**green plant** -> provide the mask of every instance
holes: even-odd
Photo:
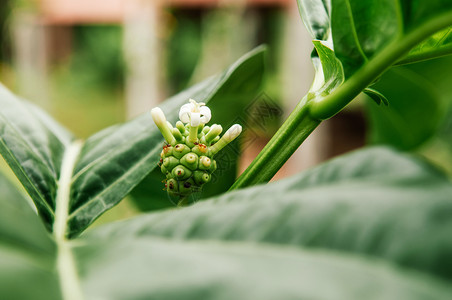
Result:
[[[123,124],[108,128],[83,141],[79,141],[33,104],[18,99],[4,88],[0,88],[0,152],[28,192],[42,222],[27,203],[27,199],[1,177],[0,218],[0,295],[6,299],[373,299],[450,299],[452,272],[452,185],[444,174],[419,157],[385,147],[369,147],[338,158],[288,179],[265,185],[254,185],[268,181],[320,122],[336,114],[359,93],[366,92],[378,103],[387,103],[385,97],[372,86],[390,66],[416,62],[451,52],[452,2],[436,0],[373,0],[299,0],[300,10],[306,26],[313,36],[315,49],[312,58],[317,74],[311,89],[253,163],[233,185],[231,191],[191,206],[146,214],[127,220],[91,229],[79,236],[97,217],[116,204],[156,167],[164,141],[148,114]],[[258,92],[263,72],[263,49],[259,48],[246,55],[220,75],[210,78],[167,100],[161,107],[170,122],[175,122],[180,106],[190,98],[205,102],[212,108],[219,124],[226,126],[238,116]],[[234,179],[223,174],[220,185],[228,187]]]

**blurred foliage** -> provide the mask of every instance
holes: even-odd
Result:
[[[9,62],[11,57],[10,53],[11,49],[11,44],[10,40],[8,22],[11,12],[12,7],[11,6],[11,0],[3,0],[0,6],[0,46],[1,44],[0,53],[0,62],[2,63]]]
[[[106,127],[124,120],[124,98],[123,94],[125,66],[122,57],[122,31],[120,26],[76,26],[73,30],[73,50],[69,59],[54,67],[51,72],[50,85],[52,112],[56,118],[78,136],[84,138]]]
[[[169,94],[172,94],[186,87],[196,66],[200,55],[201,47],[201,12],[192,10],[179,10],[175,9],[170,12],[172,16],[170,20],[170,34],[168,42],[166,46],[167,54],[166,69],[168,80],[168,84]]]
[[[70,67],[73,73],[77,73],[84,74],[77,83],[84,87],[95,87],[99,86],[116,89],[123,86],[125,65],[123,60],[122,45],[122,30],[120,26],[109,26],[103,25],[101,26],[77,26],[73,28],[74,45],[73,54]]]
[[[388,144],[400,149],[415,151],[421,153],[447,172],[452,175],[452,85],[450,84],[451,76],[449,71],[452,66],[452,56],[444,57],[395,68],[391,71],[384,74],[375,87],[389,99],[389,107],[379,107],[368,101],[367,108],[369,115],[369,123],[368,138],[370,143],[377,144]]]

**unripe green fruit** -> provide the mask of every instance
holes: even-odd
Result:
[[[211,174],[216,168],[216,161],[209,155],[209,151],[207,146],[203,144],[194,145],[191,149],[185,144],[178,144],[173,147],[165,146],[165,149],[162,153],[162,157],[160,166],[162,173],[166,175],[166,187],[167,191],[170,196],[182,198],[186,197],[194,192],[200,191],[204,184],[211,181]]]
[[[174,178],[178,180],[183,180],[187,179],[192,175],[192,171],[189,170],[189,169],[182,165],[178,165],[171,171],[173,178]]]
[[[211,177],[211,176],[209,173],[201,171],[195,171],[193,177],[195,181],[198,185],[202,185],[210,181]]]

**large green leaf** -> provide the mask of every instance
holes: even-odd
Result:
[[[161,236],[182,239],[204,239],[250,241],[336,249],[344,251],[360,252],[385,258],[403,265],[452,278],[452,186],[443,174],[429,166],[426,162],[407,156],[403,156],[392,150],[377,147],[364,150],[339,158],[289,179],[266,185],[235,191],[185,209],[146,215],[132,220],[104,226],[90,233],[97,238],[117,236]]]
[[[0,87],[0,152],[11,167],[34,201],[43,220],[47,227],[58,235],[77,235],[105,211],[116,204],[137,184],[156,167],[163,142],[162,137],[149,114],[145,114],[129,122],[108,128],[89,138],[85,143],[77,141],[51,118],[34,106],[17,98],[4,88]],[[206,80],[180,93],[164,102],[161,107],[173,123],[176,119],[180,106],[190,98],[208,103],[212,101],[220,109],[230,113],[220,114],[219,122],[228,125],[240,114],[240,110],[258,90],[263,77],[263,48],[259,47],[244,56],[222,73]],[[244,103],[237,106],[231,104]],[[231,182],[234,176],[229,176]]]
[[[345,0],[333,0],[331,23],[334,46],[336,55],[343,63],[346,76],[350,76],[368,61],[377,53],[382,51],[386,46],[396,47],[400,39],[421,28],[425,24],[441,17],[452,10],[452,2],[445,0],[432,1],[426,0],[413,1],[403,0],[371,0],[367,1]],[[449,30],[445,29],[421,44],[411,51],[403,61],[415,61],[425,55],[434,58],[434,52],[439,50],[443,54],[447,51],[451,52]]]
[[[331,34],[330,27],[331,1],[329,0],[318,1],[308,0],[298,0],[298,6],[301,17],[308,31],[311,35],[313,39],[327,41]]]
[[[0,189],[3,193],[0,197],[0,298],[16,300],[29,299],[59,299],[59,290],[58,279],[55,269],[56,248],[42,223],[25,199],[7,179],[0,173]]]
[[[0,84],[0,153],[12,169],[34,201],[39,213],[47,227],[51,229],[55,214],[55,202],[62,158],[66,147],[71,143],[73,137],[38,108],[31,104],[22,101]]]
[[[413,149],[441,134],[441,127],[452,104],[452,87],[450,83],[450,68],[452,68],[452,56],[449,56],[394,68],[383,75],[374,87],[387,96],[391,104],[388,108],[381,109],[370,103],[366,107],[369,114],[369,142],[389,144],[401,149]],[[450,132],[446,130],[444,136],[450,136]]]
[[[452,289],[448,283],[434,276],[393,265],[391,262],[362,255],[352,255],[343,251],[347,249],[374,254],[396,261],[397,255],[404,257],[404,264],[416,267],[417,260],[428,257],[429,262],[441,261],[443,269],[449,270],[450,242],[450,201],[444,201],[444,191],[449,197],[451,188],[442,175],[422,162],[382,148],[353,153],[293,178],[262,187],[258,187],[227,194],[218,199],[175,211],[157,214],[95,229],[91,233],[72,241],[57,239],[55,244],[28,204],[12,189],[10,194],[14,199],[0,198],[0,295],[6,299],[207,299],[401,299],[451,299]],[[324,248],[335,248],[342,251],[308,249],[298,246],[304,244]],[[424,192],[419,196],[415,187],[424,182]],[[1,190],[9,190],[9,186],[0,180]],[[394,255],[381,255],[385,249]],[[278,193],[282,200],[273,198]],[[164,232],[166,237],[156,237]]]
[[[287,247],[274,247],[231,242],[175,241],[153,238],[114,238],[108,242],[89,240],[90,245],[76,250],[81,265],[82,285],[87,297],[94,299],[222,299],[342,299],[346,300],[361,299],[449,299],[452,294],[452,289],[444,283],[422,275],[409,272],[395,268],[385,263],[364,258],[346,256],[331,252],[304,251]]]
[[[433,58],[445,55],[452,53],[452,27],[449,27],[436,33],[429,38],[425,40],[412,49],[406,56],[397,62],[397,64],[404,64],[416,62]]]
[[[387,108],[380,108],[371,103],[367,104],[367,109],[369,116],[370,129],[369,140],[370,143],[383,143],[392,145],[398,148],[408,150],[419,146],[435,134],[444,115],[444,108],[440,93],[432,82],[416,73],[404,67],[395,68],[387,72],[374,87],[388,97],[390,104]]]

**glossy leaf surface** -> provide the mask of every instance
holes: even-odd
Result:
[[[31,299],[60,299],[58,279],[55,269],[56,248],[42,223],[25,199],[7,179],[0,173],[0,189],[2,193],[0,197],[0,292],[1,298],[14,300]]]
[[[77,299],[332,299],[362,300],[363,296],[367,299],[451,299],[452,289],[447,282],[429,273],[443,275],[434,268],[419,268],[420,263],[434,263],[440,261],[447,275],[447,264],[450,260],[450,198],[451,186],[444,176],[423,162],[384,148],[375,148],[354,153],[337,159],[292,178],[265,186],[245,189],[187,208],[135,218],[128,221],[97,228],[73,241],[60,241],[55,245],[30,207],[19,199],[0,200],[0,221],[22,226],[0,226],[0,294],[10,299],[61,299],[62,295],[81,295]],[[60,261],[66,247],[73,257],[76,268],[74,276],[58,276],[68,271],[64,262],[55,266],[54,261]],[[392,260],[407,267],[394,266]],[[423,184],[424,192],[420,192],[419,183]],[[423,269],[424,273],[409,268]],[[350,255],[359,251],[362,255]]]
[[[0,84],[0,152],[12,169],[34,201],[40,215],[47,227],[51,229],[55,213],[55,200],[62,158],[66,148],[74,138],[64,129],[37,107],[18,98]]]
[[[266,185],[235,191],[186,209],[152,214],[131,220],[105,226],[90,233],[97,238],[116,236],[160,236],[187,239],[250,241],[335,249],[350,252],[358,252],[381,257],[409,267],[415,268],[451,278],[452,247],[452,203],[450,198],[452,186],[445,176],[422,161],[408,156],[403,156],[385,148],[369,148],[334,160],[289,179]]]
[[[452,27],[448,27],[436,33],[429,38],[425,40],[412,49],[405,57],[399,60],[397,64],[406,64],[420,61],[442,56],[452,53]]]
[[[334,252],[308,251],[286,247],[273,247],[266,245],[255,245],[246,243],[191,241],[170,241],[166,239],[133,237],[106,241],[88,241],[91,245],[76,250],[81,265],[83,289],[89,298],[124,299],[255,299],[362,299],[363,294],[368,299],[446,299],[452,294],[452,289],[445,284],[430,277],[401,270],[383,262],[357,257],[346,256]]]
[[[398,148],[407,150],[416,148],[433,136],[436,132],[444,116],[444,105],[437,84],[426,78],[420,73],[415,72],[405,67],[394,68],[383,75],[379,81],[373,86],[389,98],[391,104],[387,107],[378,107],[369,102],[366,106],[369,117],[369,142],[375,144],[388,144]]]

